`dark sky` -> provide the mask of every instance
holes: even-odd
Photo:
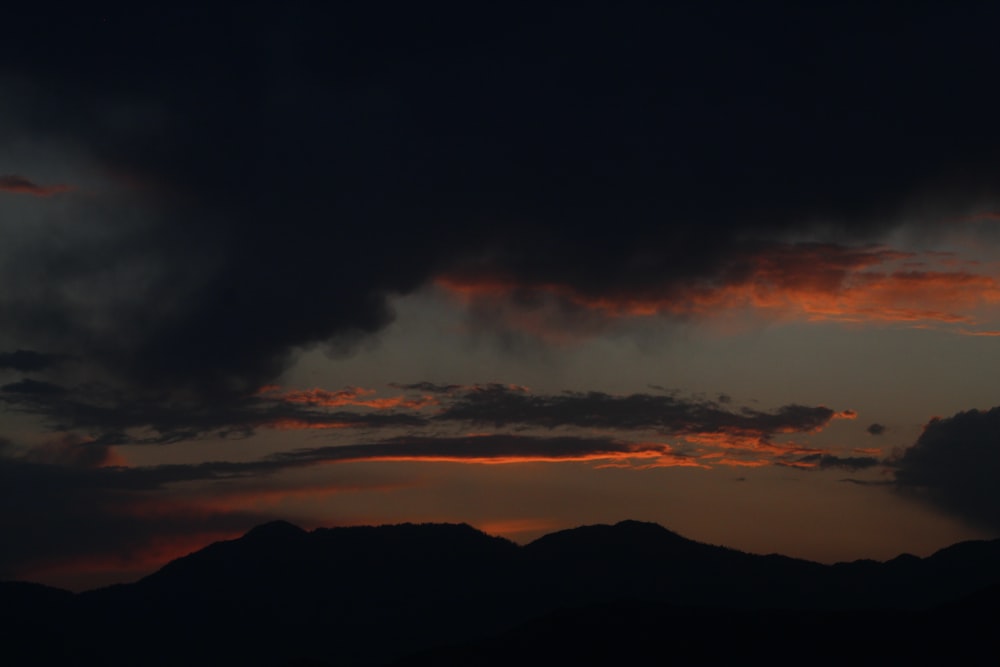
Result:
[[[999,8],[987,3],[536,3],[365,3],[214,5],[93,3],[61,9],[27,4],[6,10],[0,37],[0,431],[0,521],[22,546],[0,563],[0,576],[61,577],[68,585],[146,571],[206,536],[227,536],[275,515],[318,525],[374,521],[459,520],[523,531],[629,516],[679,524],[693,537],[830,559],[924,549],[1000,529],[993,377],[997,365],[1000,135],[996,129]],[[881,501],[856,530],[841,525],[823,544],[777,507],[797,497],[805,508],[831,496],[850,514]],[[733,529],[740,506],[754,507],[769,528],[753,538]],[[564,510],[554,498],[566,484],[607,500]],[[505,463],[504,481],[483,482],[486,500],[469,500],[488,463]],[[629,498],[618,466],[658,491]],[[531,485],[532,504],[513,502],[511,484]],[[35,538],[42,523],[62,537]]]

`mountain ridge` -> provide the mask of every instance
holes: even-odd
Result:
[[[172,560],[153,572],[133,582],[123,582],[77,592],[26,580],[0,580],[0,586],[21,585],[42,588],[74,595],[88,595],[101,590],[135,585],[157,575],[177,563],[211,550],[227,548],[221,545],[259,541],[271,543],[276,540],[306,540],[318,534],[327,536],[410,530],[449,530],[462,531],[501,541],[522,550],[543,551],[557,541],[567,542],[585,534],[589,537],[599,533],[621,537],[624,529],[632,532],[643,530],[648,535],[666,537],[687,548],[717,550],[760,559],[776,559],[826,568],[903,566],[921,563],[950,561],[958,551],[988,552],[1000,556],[1000,538],[989,540],[982,539],[961,541],[941,548],[924,557],[905,552],[886,560],[865,558],[828,564],[774,552],[757,553],[690,539],[657,523],[627,519],[611,524],[589,524],[553,531],[524,544],[519,544],[501,536],[492,534],[464,522],[411,522],[325,527],[308,530],[286,520],[278,519],[255,526],[239,537],[210,543],[190,553]]]
[[[600,605],[648,606],[674,623],[678,608],[755,619],[791,610],[809,617],[889,614],[893,619],[922,618],[948,603],[995,614],[1000,607],[1000,540],[959,543],[924,558],[902,555],[885,562],[865,560],[827,565],[775,554],[759,555],[691,540],[654,523],[634,521],[584,526],[557,531],[522,546],[464,524],[433,523],[303,529],[283,520],[257,526],[239,538],[216,542],[173,561],[139,581],[74,594],[21,583],[0,583],[0,612],[21,634],[56,654],[35,664],[131,665],[146,646],[164,646],[162,656],[143,656],[143,665],[270,665],[295,656],[347,665],[387,663],[420,650],[506,635],[534,619],[550,618],[560,633],[569,633],[570,618],[589,625],[605,617]],[[104,648],[95,640],[106,627],[116,627],[119,645]],[[66,628],[55,640],[43,640],[54,617]],[[94,661],[64,661],[81,647]]]

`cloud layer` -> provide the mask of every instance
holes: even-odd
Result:
[[[250,392],[277,376],[301,347],[326,343],[340,349],[384,327],[392,317],[386,298],[438,280],[467,280],[472,267],[485,267],[528,302],[549,289],[579,309],[687,311],[746,301],[823,318],[963,319],[969,316],[948,295],[993,299],[996,289],[990,278],[970,274],[892,273],[869,281],[858,268],[889,253],[854,245],[875,239],[904,219],[975,215],[996,200],[1000,151],[985,85],[1000,64],[991,43],[994,8],[910,8],[903,17],[889,11],[785,7],[780,21],[737,3],[723,11],[692,5],[633,8],[484,8],[448,4],[433,9],[295,5],[277,13],[257,7],[238,13],[167,6],[72,10],[53,21],[24,4],[5,19],[19,28],[0,47],[4,142],[37,141],[78,155],[114,185],[66,198],[53,223],[73,229],[78,241],[68,245],[47,230],[18,227],[0,292],[8,349],[37,347],[72,356],[137,393],[173,392],[215,397]],[[0,182],[8,192],[51,194],[20,166]],[[786,239],[827,235],[837,246],[780,245]],[[931,303],[907,296],[930,291]]]
[[[824,406],[787,405],[770,411],[735,406],[730,402],[660,393],[616,395],[596,391],[553,394],[536,393],[524,387],[496,384],[463,386],[422,383],[395,386],[404,393],[381,397],[373,390],[354,387],[334,391],[322,389],[286,390],[273,386],[222,404],[199,405],[193,402],[145,401],[108,387],[90,384],[69,387],[26,378],[0,386],[0,401],[11,410],[40,417],[54,430],[91,439],[97,445],[162,444],[206,437],[246,437],[258,429],[300,430],[305,429],[365,429],[371,432],[419,433],[423,430],[489,428],[499,432],[560,430],[575,434],[650,434],[674,438],[693,447],[704,446],[754,452],[773,451],[796,452],[799,446],[779,444],[779,437],[819,432],[834,419],[856,417],[851,409],[839,412]]]
[[[975,334],[979,312],[1000,303],[1000,281],[976,261],[964,263],[945,252],[925,256],[878,247],[856,247],[826,243],[767,244],[749,242],[733,248],[720,260],[713,275],[670,276],[636,275],[624,284],[588,289],[551,274],[533,283],[486,262],[437,278],[437,284],[471,308],[482,323],[519,330],[553,342],[600,332],[617,320],[654,316],[680,318],[720,316],[742,311],[773,319],[859,323],[899,323],[911,326],[945,325],[958,334]]]

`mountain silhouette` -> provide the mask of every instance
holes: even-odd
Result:
[[[36,665],[340,665],[503,664],[620,664],[612,655],[627,656],[627,664],[656,663],[728,662],[767,651],[773,662],[809,649],[833,660],[861,650],[866,627],[892,632],[897,657],[924,641],[914,659],[928,656],[927,637],[959,637],[966,652],[987,642],[1000,610],[1000,540],[960,543],[922,559],[907,554],[887,562],[864,561],[826,565],[775,555],[760,556],[689,540],[656,524],[631,521],[559,531],[522,546],[462,524],[409,524],[306,530],[278,520],[255,528],[240,538],[211,544],[140,580],[77,594],[19,581],[0,583],[0,624],[11,633],[6,651]],[[783,628],[780,647],[768,645],[777,628]],[[729,627],[726,642],[713,633]]]

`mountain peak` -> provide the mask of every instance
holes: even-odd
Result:
[[[609,555],[613,553],[621,554],[631,551],[669,551],[712,548],[681,536],[655,523],[632,520],[625,520],[612,525],[602,524],[583,526],[560,531],[546,535],[527,545],[528,550],[537,553],[547,553],[551,556],[561,555],[567,549],[573,551],[582,550]]]
[[[281,520],[276,520],[263,524],[259,525],[253,528],[244,535],[242,539],[256,540],[259,539],[282,539],[297,538],[307,534],[305,530],[287,521]]]
[[[682,539],[687,539],[657,523],[634,520],[629,519],[618,522],[613,527],[618,531],[626,530],[637,533],[654,534],[662,536],[667,535]]]

